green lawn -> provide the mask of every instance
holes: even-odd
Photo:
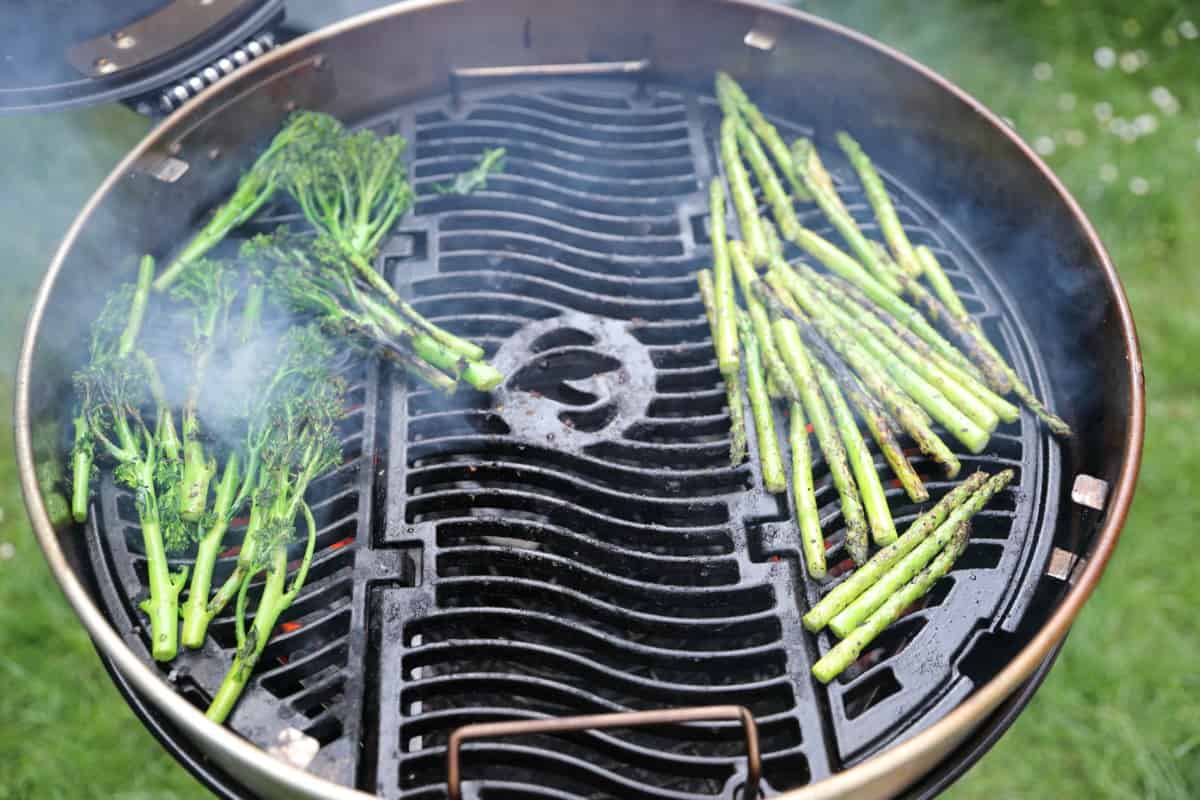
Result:
[[[1193,263],[1200,250],[1200,229],[1191,220],[1200,197],[1200,3],[1183,12],[1166,2],[1027,0],[983,3],[970,0],[896,0],[852,3],[828,0],[802,5],[876,36],[936,68],[1014,121],[1019,132],[1043,151],[1092,216],[1119,266],[1139,324],[1150,396],[1146,457],[1138,496],[1123,543],[1048,681],[1009,735],[952,793],[954,798],[1188,798],[1200,796],[1200,633],[1194,612],[1200,590],[1185,539],[1200,516],[1200,448],[1200,375],[1190,362],[1200,343],[1200,272]],[[24,521],[7,429],[0,432],[0,678],[0,798],[161,798],[201,796],[201,791],[154,743],[121,702],[44,567]],[[29,296],[59,236],[94,185],[146,125],[122,111],[111,109],[48,117],[0,119],[3,226],[0,231],[6,286],[0,319],[0,403],[10,404],[12,366]]]

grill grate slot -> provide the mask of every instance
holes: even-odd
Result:
[[[1052,537],[1044,531],[1056,519],[1059,454],[1029,417],[999,428],[984,455],[959,454],[965,471],[1013,466],[1020,477],[974,519],[972,544],[959,564],[827,688],[809,678],[809,667],[835,640],[802,632],[799,616],[847,573],[839,505],[823,459],[814,472],[831,569],[826,582],[807,580],[785,502],[759,493],[753,436],[749,461],[730,467],[726,398],[692,272],[710,264],[705,183],[721,166],[713,151],[720,115],[713,98],[612,80],[513,84],[468,92],[457,109],[444,97],[430,98],[367,122],[368,127],[409,137],[417,202],[380,262],[397,288],[440,325],[480,342],[509,378],[494,396],[464,388],[447,398],[374,365],[354,375],[350,414],[344,424],[346,463],[311,490],[321,532],[309,581],[273,640],[231,724],[246,738],[268,747],[282,728],[296,727],[322,742],[313,770],[388,798],[444,798],[445,740],[457,726],[477,722],[728,703],[746,704],[758,719],[767,795],[824,777],[928,726],[991,674],[990,652],[1012,651]],[[477,742],[463,751],[470,791],[480,798],[730,798],[745,777],[741,727],[724,722]],[[1044,394],[1039,363],[1025,328],[966,242],[917,196],[884,175],[914,241],[932,247],[967,305],[1037,393]],[[136,602],[143,594],[145,566],[131,498],[108,483],[103,488],[93,564],[113,616],[138,652],[148,653]],[[206,703],[232,654],[234,621],[226,611],[204,650],[182,656],[171,676],[195,703]],[[874,219],[848,165],[820,131],[816,141],[856,220],[878,239]],[[469,196],[446,194],[442,188],[496,145],[507,147],[506,169]],[[292,202],[282,197],[245,234],[302,223]],[[936,502],[953,484],[919,454],[913,461]],[[892,481],[887,493],[899,528],[921,512]],[[219,581],[232,570],[244,520],[234,525],[216,572]],[[805,225],[838,242],[818,210],[800,208]],[[774,118],[785,140],[814,131]]]

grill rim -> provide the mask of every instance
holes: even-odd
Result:
[[[1118,540],[1131,504],[1141,463],[1145,421],[1144,373],[1136,329],[1126,294],[1103,242],[1075,199],[1035,152],[994,113],[952,82],[904,54],[869,37],[813,15],[759,0],[713,0],[761,17],[782,16],[876,52],[930,82],[978,115],[1033,165],[1084,237],[1114,303],[1118,333],[1127,359],[1122,373],[1129,391],[1130,404],[1123,456],[1103,523],[1096,532],[1086,566],[1042,627],[997,675],[929,729],[827,779],[778,795],[789,800],[853,796],[881,797],[916,781],[956,746],[1028,678],[1061,641],[1098,582]],[[93,601],[61,547],[38,488],[32,444],[30,391],[35,351],[53,289],[82,229],[114,187],[142,157],[174,133],[186,132],[213,100],[244,88],[317,45],[346,32],[371,25],[391,17],[438,7],[466,4],[470,0],[414,0],[401,6],[386,7],[349,18],[300,38],[272,52],[229,81],[207,89],[179,109],[128,153],[94,192],[67,231],[40,284],[25,326],[15,383],[14,415],[15,445],[22,492],[36,538],[58,584],[97,647],[145,698],[227,769],[243,777],[250,789],[262,794],[359,800],[373,795],[323,779],[275,759],[226,728],[211,722],[129,649]]]

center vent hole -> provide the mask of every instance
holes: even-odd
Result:
[[[621,362],[613,357],[588,349],[576,347],[567,347],[537,356],[513,375],[508,384],[515,390],[540,394],[563,405],[581,407],[592,405],[600,399],[597,395],[568,385],[567,381],[580,381],[622,368]]]

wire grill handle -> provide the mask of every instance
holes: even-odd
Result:
[[[461,748],[464,742],[471,740],[500,738],[543,733],[559,733],[616,728],[640,727],[723,720],[740,721],[745,734],[747,765],[746,778],[742,794],[743,800],[753,800],[758,797],[758,788],[761,776],[761,761],[757,725],[751,712],[742,705],[715,705],[710,706],[539,719],[470,724],[455,729],[449,738],[447,750],[447,785],[449,800],[462,800]]]
[[[599,77],[608,76],[619,77],[631,75],[643,76],[650,70],[652,65],[649,59],[619,61],[543,64],[455,68],[450,71],[449,80],[452,104],[456,109],[461,105],[463,86],[466,81],[528,78],[542,79],[560,77]]]

